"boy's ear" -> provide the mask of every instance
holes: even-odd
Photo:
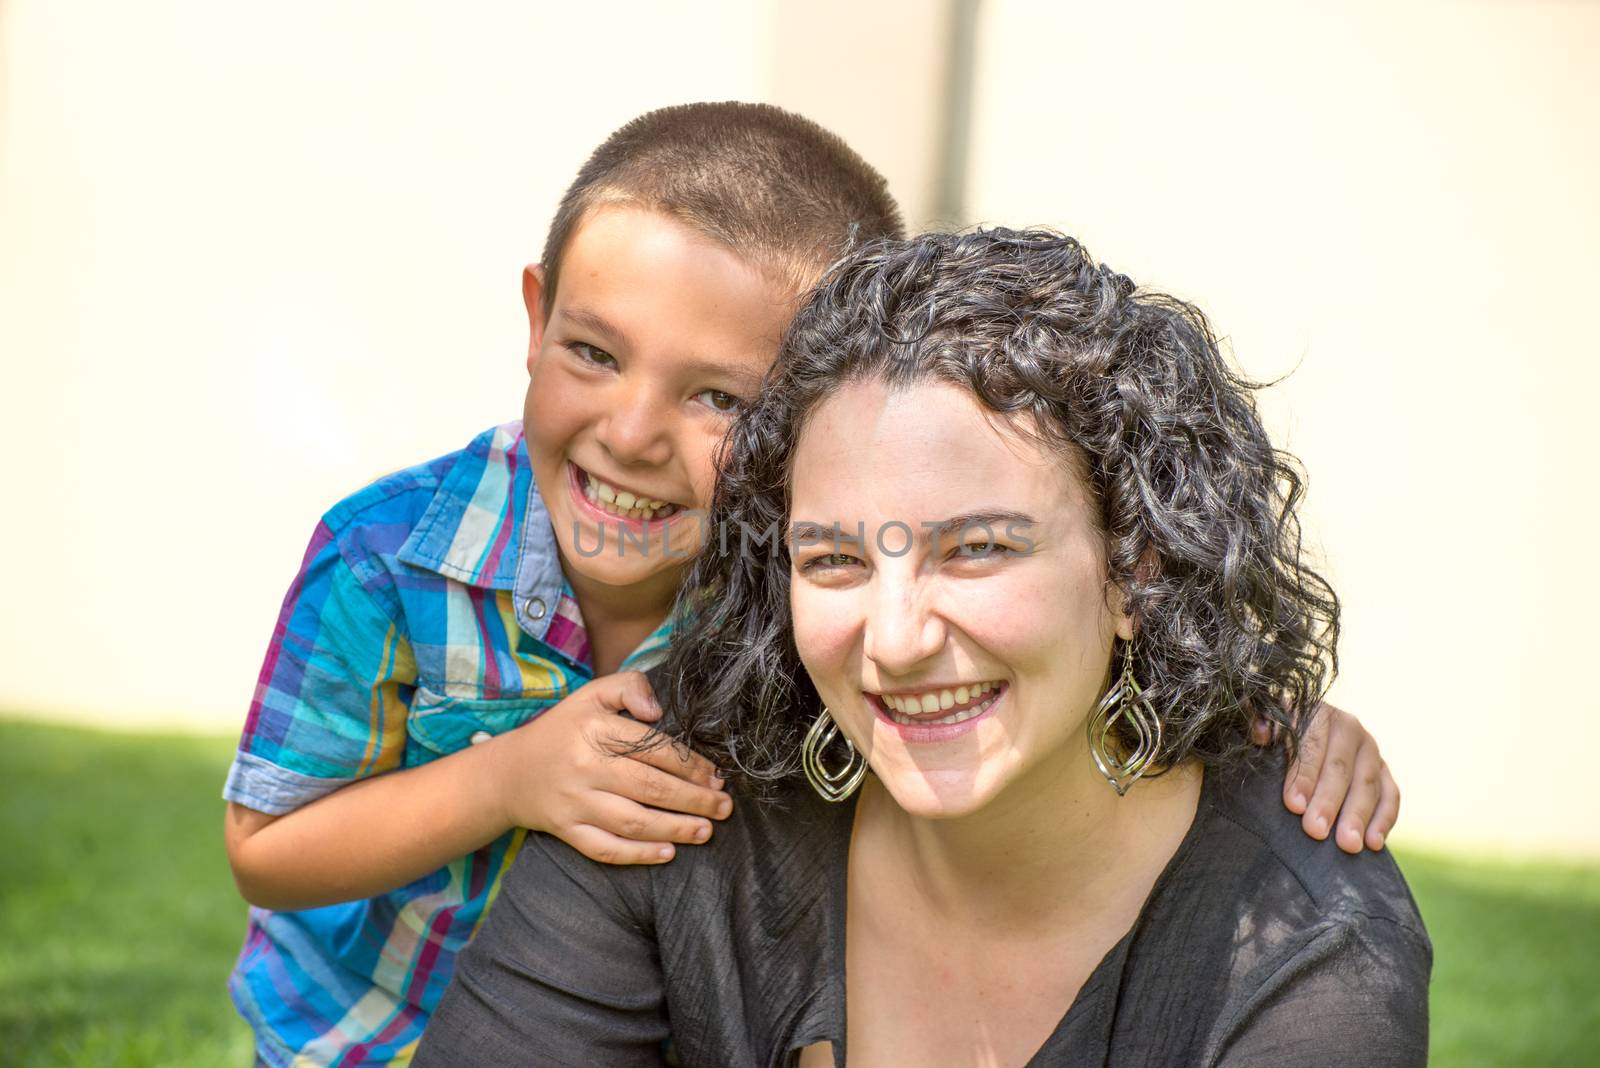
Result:
[[[525,267],[522,277],[522,289],[529,322],[528,364],[530,372],[542,345],[542,337],[546,324],[544,305],[544,267],[540,264],[531,264]]]

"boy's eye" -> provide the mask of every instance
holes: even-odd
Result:
[[[738,396],[714,389],[709,389],[703,391],[695,396],[703,399],[706,404],[714,410],[720,413],[730,414],[735,413],[742,409],[745,402]]]
[[[605,351],[583,342],[571,342],[568,347],[583,361],[603,367],[613,367],[616,363],[615,357]]]

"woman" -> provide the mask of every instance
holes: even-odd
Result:
[[[1278,802],[1278,774],[1249,742],[1253,719],[1270,717],[1293,739],[1329,681],[1338,613],[1332,590],[1304,564],[1293,508],[1301,487],[1287,458],[1270,447],[1243,383],[1228,370],[1200,313],[1096,265],[1074,241],[1045,233],[996,231],[873,244],[841,263],[796,319],[769,387],[734,432],[712,515],[719,538],[695,563],[696,620],[657,682],[683,739],[781,802],[743,805],[707,845],[662,868],[603,869],[549,838],[528,839],[542,861],[516,867],[426,1035],[417,1063],[659,1063],[668,1028],[682,1064],[824,1064],[1022,1064],[1423,1064],[1430,946],[1402,877],[1386,852],[1351,857],[1306,838]],[[788,551],[772,552],[765,531],[788,528]]]

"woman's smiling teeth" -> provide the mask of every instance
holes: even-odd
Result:
[[[904,725],[945,725],[959,723],[981,714],[989,708],[999,696],[1000,682],[983,682],[964,686],[907,694],[881,694],[877,696],[891,720]],[[932,719],[933,714],[941,712],[945,714]]]
[[[619,518],[638,519],[649,521],[664,519],[678,511],[678,506],[672,503],[639,496],[600,480],[585,470],[578,468],[583,477],[584,493],[588,500],[602,511]]]

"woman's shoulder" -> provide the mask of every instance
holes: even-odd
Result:
[[[634,911],[652,911],[685,895],[704,896],[715,894],[722,900],[764,893],[771,887],[793,896],[822,891],[833,858],[847,849],[854,804],[827,804],[800,783],[784,781],[758,789],[730,784],[733,809],[726,819],[714,823],[712,836],[704,845],[678,845],[674,859],[662,865],[616,866],[592,861],[561,840],[544,833],[530,835],[520,867],[554,865],[568,878],[589,887],[607,885],[608,896]]]
[[[457,1049],[482,1029],[544,1063],[655,1063],[668,1018],[681,1064],[767,1063],[797,1034],[816,1033],[832,1019],[831,976],[843,974],[837,960],[843,914],[834,874],[847,849],[851,805],[830,805],[784,785],[760,799],[733,784],[734,810],[704,845],[679,847],[675,859],[656,866],[614,866],[596,862],[550,834],[529,834],[481,931],[462,956],[455,986],[464,989],[445,999],[447,1039],[435,1038],[432,1050]],[[608,1054],[585,1058],[576,1051],[603,1038]],[[492,1008],[516,1003],[515,1027],[506,1015],[484,1020]],[[510,1063],[497,1046],[495,1056],[461,1063]]]
[[[1217,866],[1247,870],[1258,886],[1258,896],[1272,896],[1287,911],[1303,911],[1308,921],[1383,922],[1404,930],[1426,942],[1426,929],[1395,857],[1387,850],[1349,855],[1338,848],[1331,835],[1320,842],[1304,833],[1300,818],[1286,809],[1281,797],[1284,768],[1271,759],[1236,768],[1207,770],[1203,798],[1204,833],[1227,849],[1213,849]]]
[[[675,861],[652,870],[656,938],[680,1055],[684,1064],[774,1063],[797,1035],[834,1033],[842,982],[844,903],[842,888],[854,803],[825,803],[802,784],[783,783],[758,795],[731,785],[735,809],[704,845],[682,849]]]
[[[773,781],[749,782],[734,774],[728,788],[734,807],[727,819],[714,823],[712,837],[704,845],[680,847],[673,862],[651,869],[656,896],[675,899],[684,893],[702,894],[715,887],[725,898],[809,897],[821,894],[835,858],[843,859],[847,849],[855,802],[830,803],[819,797],[799,774]],[[670,707],[656,726],[664,735],[678,737],[680,722]],[[662,690],[662,666],[647,673],[653,687]]]
[[[820,896],[825,889],[834,860],[844,858],[855,808],[852,800],[838,805],[822,801],[801,781],[785,780],[753,789],[735,782],[728,787],[734,806],[728,818],[715,824],[712,838],[703,845],[680,848],[678,858],[658,870],[658,894],[716,883],[725,889],[724,897]]]
[[[1193,1029],[1184,1040],[1183,1063],[1423,1064],[1426,1059],[1428,982],[1432,953],[1424,925],[1397,863],[1387,851],[1348,856],[1332,841],[1311,840],[1281,802],[1282,768],[1269,763],[1238,769],[1208,769],[1194,828],[1154,892],[1131,952],[1127,1009],[1177,996]]]

